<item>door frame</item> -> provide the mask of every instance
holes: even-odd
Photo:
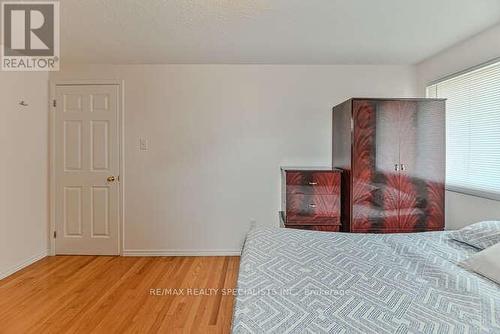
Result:
[[[118,205],[118,233],[119,253],[122,257],[124,248],[123,244],[124,240],[123,236],[124,232],[124,186],[125,182],[124,171],[124,110],[125,109],[124,92],[125,83],[124,80],[50,80],[49,105],[49,224],[48,228],[49,246],[49,255],[52,256],[56,255],[56,238],[53,237],[56,230],[56,191],[55,136],[56,130],[55,117],[56,107],[52,104],[56,97],[56,88],[59,86],[74,86],[97,85],[114,85],[118,86],[118,132],[119,142],[118,146],[119,156],[119,175],[118,190],[119,194]]]

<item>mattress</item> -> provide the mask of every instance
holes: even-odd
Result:
[[[430,232],[407,234],[364,234],[330,233],[277,228],[253,229],[247,236],[241,258],[232,328],[233,333],[469,333],[500,333],[500,285],[458,266],[458,262],[479,251],[474,248],[450,239],[447,232]]]

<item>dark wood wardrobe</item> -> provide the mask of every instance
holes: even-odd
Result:
[[[355,98],[347,101],[333,108],[333,167],[344,169],[342,184],[342,230],[347,232],[386,233],[444,230],[445,187],[445,99],[361,99]]]

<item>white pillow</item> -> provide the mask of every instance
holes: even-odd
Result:
[[[483,250],[479,252],[467,259],[459,263],[459,265],[468,270],[473,271],[499,284],[500,284],[500,243],[493,246]]]
[[[484,221],[466,227],[459,230],[450,232],[449,235],[452,239],[465,243],[482,250],[492,246],[500,242],[500,221]]]

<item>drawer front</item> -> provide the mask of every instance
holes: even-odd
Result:
[[[338,225],[290,225],[286,224],[285,227],[287,228],[291,228],[305,230],[323,231],[328,232],[339,232],[340,230],[340,226]]]
[[[341,174],[339,172],[327,171],[291,171],[286,173],[286,191],[287,193],[308,195],[321,194],[327,195],[340,194],[340,184],[341,180],[340,178]]]
[[[286,210],[286,223],[295,222],[302,222],[306,221],[313,222],[317,222],[340,223],[340,195],[308,195],[293,193],[287,193],[286,196],[287,200],[286,201],[287,205]]]

